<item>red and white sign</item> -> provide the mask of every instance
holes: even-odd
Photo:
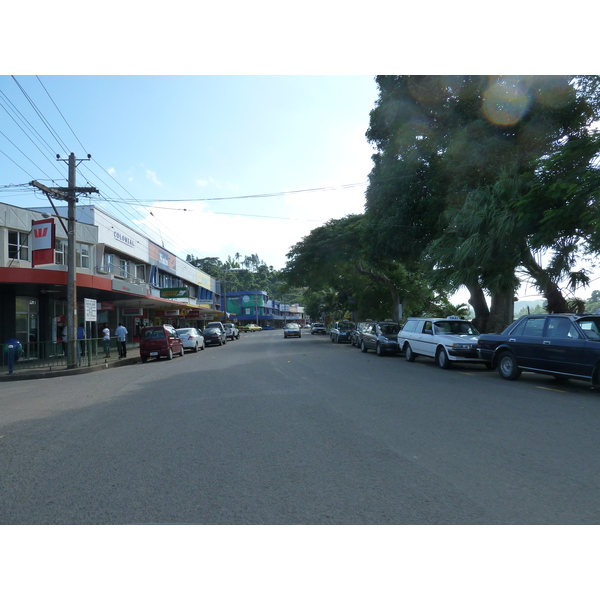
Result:
[[[53,219],[45,219],[32,222],[32,266],[47,264],[54,264],[55,260],[54,256],[55,236],[55,225]]]

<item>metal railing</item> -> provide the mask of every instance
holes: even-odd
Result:
[[[62,342],[32,342],[23,344],[14,342],[12,343],[0,344],[0,373],[9,373],[31,369],[41,369],[51,371],[55,369],[66,368],[67,364],[66,344]],[[104,362],[106,357],[102,337],[77,341],[78,361],[78,366],[91,366]],[[110,339],[110,351],[111,357],[118,357],[119,355],[116,336]],[[137,348],[138,344],[128,343],[126,348]]]

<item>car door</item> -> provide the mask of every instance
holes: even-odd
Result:
[[[546,319],[546,327],[542,342],[542,350],[546,368],[550,371],[561,374],[567,374],[579,376],[591,376],[593,365],[586,364],[586,341],[571,320],[566,317],[551,316]]]
[[[508,344],[514,353],[517,360],[517,364],[521,367],[535,369],[546,369],[547,367],[543,347],[543,335],[546,317],[542,315],[537,316],[534,315],[522,321],[508,336]]]
[[[423,323],[416,340],[416,346],[413,350],[418,354],[431,357],[435,355],[435,343],[433,333],[433,324],[432,320],[425,320]]]
[[[363,334],[363,340],[367,349],[375,349],[375,325],[368,325]]]

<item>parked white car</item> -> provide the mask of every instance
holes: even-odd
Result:
[[[223,324],[226,331],[226,337],[232,340],[239,339],[240,337],[240,332],[236,325],[234,323],[228,322]]]
[[[484,362],[479,357],[477,351],[477,344],[480,333],[470,321],[454,316],[445,318],[417,317],[408,318],[398,335],[399,348],[404,352],[407,361],[412,362],[419,356],[433,357],[442,369],[448,369],[453,362]]]
[[[176,330],[180,337],[182,341],[184,350],[186,349],[190,349],[194,352],[198,352],[198,350],[205,350],[205,343],[204,338],[200,332],[195,328],[180,328]]]

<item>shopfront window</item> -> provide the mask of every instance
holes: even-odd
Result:
[[[16,297],[16,337],[21,343],[23,347],[23,354],[24,358],[34,358],[38,356],[39,339],[38,322],[38,302],[36,298],[26,297]]]

